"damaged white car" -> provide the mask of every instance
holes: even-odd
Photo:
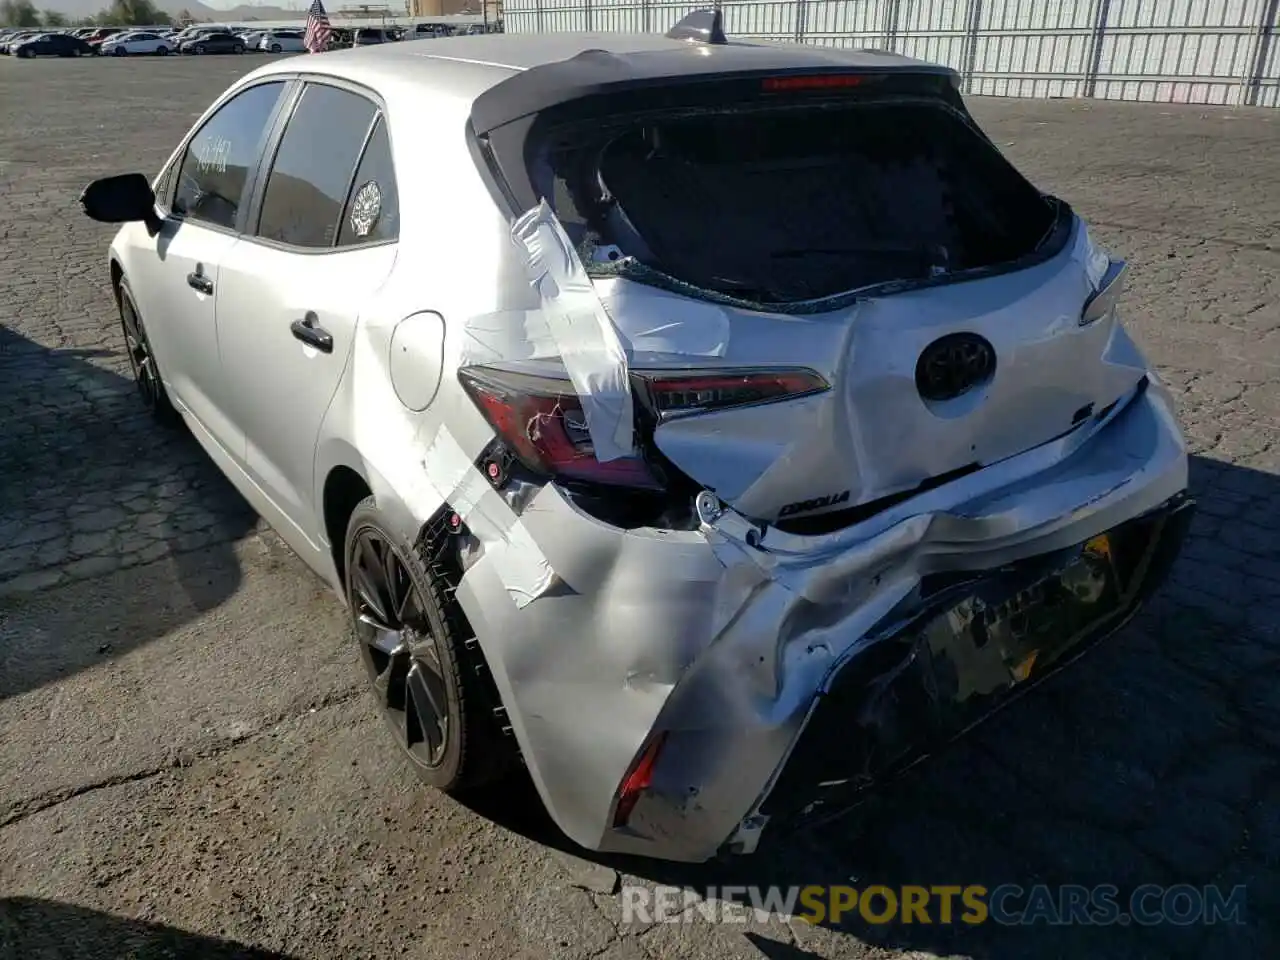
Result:
[[[234,84],[198,121],[154,181],[137,174],[95,181],[81,199],[90,218],[124,224],[110,247],[110,278],[141,394],[159,417],[179,416],[248,499],[346,602],[375,697],[411,763],[428,783],[456,792],[525,766],[558,826],[584,847],[688,861],[753,850],[760,837],[846,807],[1121,627],[1167,571],[1190,518],[1186,450],[1168,397],[1117,315],[1125,266],[1097,247],[1069,205],[1031,186],[972,122],[950,69],[882,53],[726,40],[717,14],[705,12],[663,35],[488,35],[347,51],[268,64]]]

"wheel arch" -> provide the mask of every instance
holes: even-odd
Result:
[[[372,495],[373,491],[367,479],[358,471],[350,466],[340,463],[329,469],[324,478],[321,496],[321,511],[324,528],[339,584],[345,585],[345,539],[350,517],[360,502]]]
[[[113,253],[109,258],[109,271],[112,294],[118,310],[121,302],[121,290],[124,274],[124,269],[118,257]]]

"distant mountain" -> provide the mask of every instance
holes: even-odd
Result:
[[[185,10],[195,19],[217,22],[240,22],[250,20],[273,21],[305,18],[305,10],[289,10],[273,6],[240,6],[227,10],[216,10],[195,0],[159,0],[155,4],[158,9],[174,17]],[[93,16],[110,6],[110,0],[34,0],[38,9],[57,11],[73,19],[77,19]]]

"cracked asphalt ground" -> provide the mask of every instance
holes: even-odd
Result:
[[[601,864],[565,851],[524,789],[475,802],[481,813],[416,785],[365,699],[338,603],[254,517],[188,438],[155,430],[135,406],[103,259],[111,231],[80,216],[75,197],[92,176],[157,168],[194,117],[251,61],[233,58],[0,63],[0,618],[0,958],[233,957],[261,949],[291,957],[607,957],[1253,957],[1276,956],[1280,890],[1280,265],[1280,113],[1063,101],[974,101],[974,111],[996,140],[1040,185],[1069,199],[1133,265],[1127,319],[1175,391],[1194,450],[1193,486],[1202,508],[1172,583],[1127,631],[850,819],[733,865],[690,869],[643,863]],[[1208,927],[1031,927],[770,923],[622,925],[620,882],[719,883],[1117,884],[1247,884],[1246,924]]]

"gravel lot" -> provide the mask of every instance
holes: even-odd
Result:
[[[518,792],[467,808],[415,784],[365,701],[337,603],[243,504],[188,438],[159,433],[137,412],[106,283],[107,230],[79,215],[76,194],[95,175],[157,168],[193,119],[251,58],[116,61],[0,61],[0,795],[0,958],[257,956],[250,948],[295,957],[893,957],[1259,957],[1280,955],[1280,264],[1280,113],[1063,101],[976,101],[973,109],[998,143],[1043,186],[1069,199],[1132,264],[1128,319],[1176,392],[1194,449],[1193,485],[1201,504],[1193,538],[1164,595],[1121,636],[851,820],[740,864],[691,870],[650,864],[598,864],[566,851],[527,796]],[[1248,924],[1209,928],[791,925],[619,925],[618,867],[625,883],[981,883],[1248,884]]]

